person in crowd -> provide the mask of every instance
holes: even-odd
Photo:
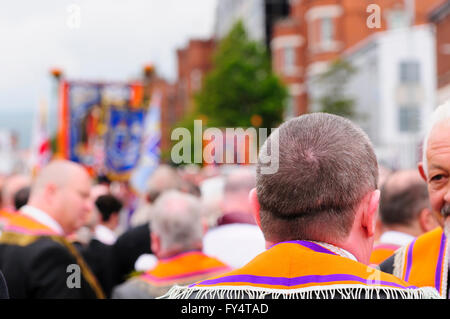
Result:
[[[256,188],[251,191],[249,197],[256,220],[264,235],[268,249],[244,266],[225,274],[194,283],[188,287],[173,286],[163,298],[403,298],[440,298],[434,288],[417,288],[391,275],[367,266],[373,246],[380,193],[377,188],[378,176],[377,160],[369,138],[361,129],[345,118],[325,113],[313,113],[294,118],[284,123],[269,136],[260,151],[258,159]]]
[[[81,165],[65,160],[56,160],[51,162],[40,171],[33,182],[28,203],[20,209],[20,213],[10,219],[0,237],[0,267],[5,277],[11,298],[103,298],[104,294],[95,277],[78,251],[66,238],[84,224],[87,212],[93,207],[89,197],[91,185],[90,176]]]
[[[14,195],[14,203],[15,209],[16,211],[20,210],[20,208],[26,205],[28,201],[30,193],[31,187],[29,186],[25,186],[17,191]]]
[[[423,145],[423,157],[418,166],[419,172],[427,184],[431,208],[436,217],[440,227],[421,235],[409,244],[397,250],[394,255],[389,258],[380,265],[381,270],[390,273],[419,287],[435,287],[439,292],[440,296],[448,298],[449,294],[448,279],[449,272],[448,255],[448,236],[450,236],[450,120],[450,100],[448,102],[440,106],[433,112],[426,130]]]
[[[105,244],[112,245],[116,241],[117,237],[115,231],[117,229],[119,222],[119,213],[123,206],[120,200],[114,196],[110,194],[106,194],[98,197],[95,202],[95,206],[100,214],[100,219],[98,223],[95,228],[95,238]]]
[[[4,178],[2,188],[1,195],[1,199],[2,207],[0,211],[0,232],[8,222],[9,219],[15,216],[17,210],[15,204],[15,194],[21,189],[25,187],[29,187],[31,183],[31,179],[29,176],[22,174],[14,174]]]
[[[206,255],[202,251],[203,226],[201,220],[201,208],[200,201],[192,195],[172,190],[162,194],[155,202],[152,213],[151,234],[152,249],[159,260],[154,268],[141,275],[128,280],[114,289],[112,298],[155,298],[167,292],[169,288],[175,284],[189,284],[206,277],[218,274],[229,270],[229,267],[217,259]]]
[[[418,236],[431,230],[437,227],[438,224],[430,208],[428,194],[427,185],[422,179],[417,170],[402,170],[394,173],[386,180],[381,189],[380,207],[379,211],[383,227],[383,231],[379,241],[374,247],[370,261],[371,264],[378,264],[394,254],[397,249],[408,244]]]
[[[77,247],[101,285],[102,289],[108,298],[114,285],[114,268],[113,245],[116,240],[116,235],[114,231],[117,227],[119,219],[119,213],[122,207],[122,203],[114,196],[108,193],[107,185],[97,184],[91,192],[91,198],[95,200],[94,209],[89,218],[97,223],[90,222],[91,226],[88,228],[93,228],[92,236],[87,244],[78,243]]]
[[[2,209],[11,212],[15,212],[16,210],[14,199],[15,194],[21,189],[25,187],[29,187],[31,184],[31,180],[30,176],[21,174],[15,174],[8,177],[5,181],[2,191]]]
[[[256,172],[250,168],[240,167],[233,170],[225,179],[223,200],[221,205],[222,207],[222,215],[217,222],[217,226],[208,230],[203,240],[204,252],[209,255],[218,258],[234,268],[238,268],[243,266],[257,255],[265,250],[265,242],[264,237],[253,216],[250,205],[248,201],[248,193],[256,186]]]
[[[176,170],[171,167],[164,164],[159,166],[153,173],[150,177],[147,183],[147,188],[145,196],[140,204],[136,210],[133,214],[131,218],[131,225],[136,226],[143,225],[148,223],[150,219],[149,213],[151,205],[158,197],[161,194],[165,191],[173,189],[180,190],[182,186],[182,182]]]

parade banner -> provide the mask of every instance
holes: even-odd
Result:
[[[131,175],[130,180],[132,187],[140,193],[144,193],[147,186],[147,180],[156,169],[159,164],[161,153],[160,149],[161,137],[161,106],[162,92],[157,91],[151,94],[152,96],[145,120],[144,129],[141,146],[141,154],[138,165]]]
[[[60,108],[58,142],[59,156],[82,164],[95,174],[105,174],[114,179],[126,178],[138,162],[139,157],[145,111],[142,106],[143,92],[142,85],[137,83],[129,84],[80,82],[72,81],[62,81],[60,88]]]

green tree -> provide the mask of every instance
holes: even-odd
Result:
[[[224,39],[220,42],[213,58],[213,69],[206,75],[202,89],[195,97],[196,115],[203,115],[208,119],[207,125],[211,127],[246,127],[257,126],[269,128],[276,127],[282,121],[283,107],[287,95],[287,91],[279,79],[272,71],[270,58],[264,45],[258,42],[249,40],[243,24],[240,20]]]
[[[318,77],[317,82],[323,89],[324,94],[317,99],[320,106],[320,111],[334,114],[349,118],[354,118],[357,116],[355,112],[355,103],[354,99],[346,95],[345,94],[345,87],[352,75],[355,74],[356,70],[351,64],[343,60],[337,59],[332,64],[329,69]]]
[[[261,43],[249,40],[243,23],[239,21],[234,26],[227,36],[220,41],[213,57],[213,68],[204,78],[202,88],[194,97],[194,107],[192,112],[184,117],[175,127],[183,127],[188,129],[193,137],[194,120],[202,119],[203,130],[209,127],[226,128],[239,128],[260,127],[269,129],[277,127],[282,121],[285,101],[287,97],[287,90],[280,80],[272,71],[271,61],[265,46]],[[194,148],[192,139],[191,156],[193,158]]]

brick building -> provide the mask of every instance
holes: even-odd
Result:
[[[177,50],[177,58],[178,68],[177,81],[175,85],[176,95],[176,100],[175,115],[177,119],[181,119],[186,113],[192,110],[194,94],[200,90],[202,86],[202,82],[205,75],[212,67],[212,58],[215,45],[215,41],[212,39],[205,40],[191,39],[186,47]]]
[[[438,95],[437,99],[439,104],[450,99],[450,1],[447,1],[435,8],[430,14],[430,21],[435,24],[436,39],[437,71],[437,83]]]
[[[407,26],[411,24],[418,25],[428,23],[430,10],[443,2],[443,0],[380,0],[376,1],[348,0],[290,0],[290,15],[275,25],[271,44],[273,67],[275,72],[279,74],[288,87],[290,95],[286,108],[286,117],[302,114],[308,111],[309,103],[307,89],[309,79],[326,70],[330,62],[339,57],[345,51],[359,43],[374,33]]]

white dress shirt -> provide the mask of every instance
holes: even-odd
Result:
[[[402,232],[394,231],[386,231],[386,232],[382,234],[379,240],[379,243],[388,244],[392,244],[401,246],[405,246],[412,242],[415,238],[414,236]]]
[[[25,205],[19,210],[22,214],[31,218],[48,227],[54,231],[58,234],[64,237],[64,233],[63,229],[59,223],[55,221],[52,217],[45,212],[35,207],[29,205]]]
[[[110,229],[107,227],[103,225],[100,224],[95,227],[95,238],[99,240],[101,242],[105,244],[110,245],[114,244],[117,238],[116,234]]]

